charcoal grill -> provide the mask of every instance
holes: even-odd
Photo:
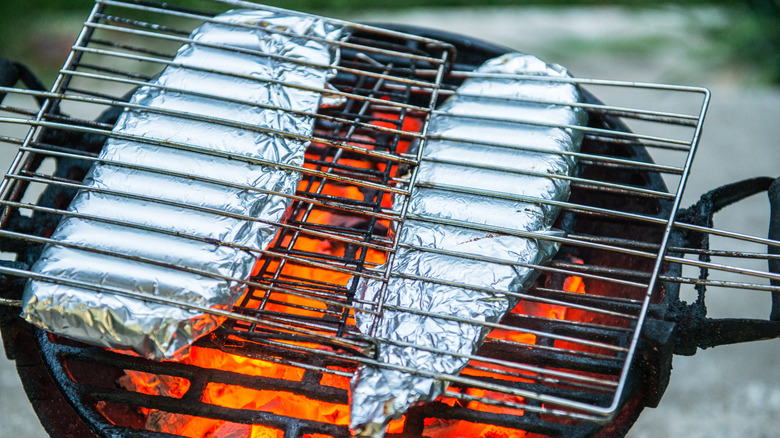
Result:
[[[778,241],[715,229],[711,214],[729,203],[767,189],[772,180],[763,178],[728,186],[708,194],[690,209],[679,209],[709,99],[709,91],[699,88],[585,79],[563,79],[584,88],[590,120],[585,136],[576,176],[543,175],[571,180],[572,194],[556,224],[568,234],[556,238],[563,246],[553,263],[536,267],[542,274],[535,287],[521,296],[523,303],[554,308],[562,318],[514,313],[490,328],[513,336],[491,336],[459,376],[440,375],[451,387],[439,401],[410,410],[402,425],[391,426],[390,436],[425,436],[458,420],[552,436],[583,436],[625,433],[643,407],[656,405],[665,388],[673,352],[690,355],[699,347],[778,336],[777,309],[771,321],[709,320],[704,305],[705,288],[723,287],[777,293],[780,276],[769,270],[738,267],[742,259],[779,260],[772,250],[745,253],[709,248],[709,235],[772,247]],[[34,377],[49,379],[79,418],[98,436],[138,436],[152,411],[214,419],[237,431],[261,428],[286,437],[350,435],[344,422],[311,420],[291,412],[281,415],[262,410],[209,403],[201,394],[216,383],[258,391],[292,392],[314,403],[347,404],[345,382],[360,364],[386,365],[374,361],[375,339],[356,330],[351,315],[361,304],[381,313],[381,303],[356,303],[354,285],[317,280],[326,272],[387,281],[392,272],[376,260],[390,260],[399,243],[391,230],[403,226],[407,211],[388,206],[387,198],[409,193],[421,155],[405,153],[400,144],[426,140],[426,120],[480,63],[509,49],[441,32],[395,26],[368,26],[339,22],[353,29],[352,37],[339,44],[343,59],[327,93],[344,99],[342,104],[320,108],[304,166],[294,168],[305,175],[287,221],[276,223],[280,233],[273,246],[257,253],[260,271],[250,279],[230,278],[250,291],[231,311],[195,308],[227,319],[220,329],[197,343],[198,349],[233,353],[300,372],[296,380],[253,375],[184,362],[156,362],[71,341],[31,328],[9,315],[3,337]],[[7,284],[1,303],[12,315],[26,278],[55,282],[27,270],[44,244],[61,244],[48,238],[67,205],[106,139],[121,109],[149,110],[128,105],[127,96],[169,64],[181,44],[198,44],[188,39],[191,29],[229,7],[267,8],[240,1],[213,1],[201,11],[148,1],[98,0],[51,91],[2,87],[4,93],[34,97],[43,102],[37,112],[3,104],[3,124],[29,127],[27,134],[1,140],[20,149],[2,183],[2,246],[17,259],[0,267]],[[141,393],[117,385],[126,371],[174,377],[187,382],[188,390],[177,396]],[[654,101],[669,93],[691,99],[684,109],[657,109]],[[600,89],[619,89],[629,104],[604,104],[594,97]],[[680,285],[695,285],[700,298],[689,307],[679,301]],[[66,437],[72,422],[64,418],[44,421],[49,431]],[[91,291],[156,299],[140,292],[80,284]],[[328,186],[356,189],[363,199],[326,194]],[[576,276],[584,281],[586,294],[566,290],[563,286]],[[321,252],[299,242],[317,242],[339,249]],[[326,224],[314,218],[324,211],[336,219]],[[713,278],[719,272],[742,276],[737,280]],[[42,194],[37,202],[24,197],[37,188]],[[41,163],[54,160],[54,170],[44,171]],[[409,128],[408,120],[420,120],[419,130]],[[232,122],[214,118],[203,122],[227,124]],[[169,436],[148,430],[143,436]],[[492,145],[523,150],[523,145]],[[495,234],[518,232],[495,228]],[[532,341],[511,340],[530,335]],[[135,139],[162,144],[159,139]],[[166,145],[186,150],[190,145]],[[497,191],[484,196],[506,196]]]

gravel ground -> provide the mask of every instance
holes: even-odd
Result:
[[[366,21],[398,22],[438,27],[471,35],[519,49],[566,66],[577,76],[636,81],[668,82],[706,86],[712,90],[713,96],[702,139],[683,204],[688,205],[706,191],[719,185],[753,176],[779,176],[780,150],[776,144],[780,134],[780,88],[748,88],[741,84],[752,82],[744,75],[750,70],[738,65],[712,65],[713,51],[707,36],[709,31],[729,25],[729,12],[718,9],[685,9],[669,8],[635,11],[618,8],[536,9],[505,8],[470,10],[425,10],[406,13],[365,13],[345,18]],[[780,356],[780,344],[775,340],[702,351],[691,357],[676,357],[670,385],[659,407],[647,410],[629,434],[633,438],[677,436],[696,437],[775,437],[780,426]],[[3,420],[0,437],[39,438],[45,436],[22,391],[11,362],[0,357],[0,416]],[[743,292],[723,293],[709,295],[708,306],[714,316],[767,317],[769,300],[766,295]],[[739,207],[728,209],[716,222],[716,226],[758,235],[765,234],[768,221],[766,199],[757,197]]]

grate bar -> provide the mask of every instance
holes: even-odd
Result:
[[[2,298],[0,298],[0,306],[5,306],[17,308],[21,308],[22,306],[22,302],[21,300],[17,300]]]
[[[727,250],[705,249],[685,247],[669,247],[669,253],[682,253],[689,254],[713,256],[734,258],[741,259],[777,260],[780,259],[780,254],[735,251]]]
[[[386,309],[409,313],[417,314],[439,319],[458,322],[471,325],[514,331],[518,331],[542,337],[569,342],[586,346],[624,353],[628,351],[625,347],[601,342],[595,342],[580,338],[570,337],[542,331],[524,328],[520,329],[509,325],[453,316],[434,313],[401,306],[385,305]],[[376,337],[384,342],[396,343],[400,346],[414,347],[415,345],[391,340],[381,337]],[[426,351],[457,356],[448,350],[427,349],[426,346]],[[422,345],[416,348],[423,349]]]
[[[585,109],[592,113],[615,116],[623,118],[633,118],[666,124],[677,124],[683,126],[694,127],[697,125],[698,115],[692,115],[659,111],[644,110],[620,106],[616,106],[601,104],[595,104],[580,102],[571,102],[541,99],[502,97],[490,95],[486,96],[443,89],[439,92],[445,96],[455,96],[471,98],[478,98],[488,100],[530,103],[542,105],[552,105],[564,107],[581,108]],[[453,71],[451,75],[456,76],[462,72],[457,71]]]
[[[238,160],[253,164],[258,164],[299,172],[304,174],[318,176],[337,181],[402,195],[409,195],[408,191],[375,183],[368,181],[335,175],[300,166],[287,165],[241,155],[216,151],[188,144],[148,138],[142,136],[114,133],[108,130],[91,128],[44,121],[27,121],[20,119],[0,117],[0,123],[27,124],[35,126],[52,128],[85,133],[109,136],[113,138],[168,147],[212,155],[233,160]]]
[[[486,293],[493,295],[504,295],[528,301],[560,306],[602,314],[625,319],[633,320],[637,318],[635,315],[627,314],[589,306],[580,305],[565,301],[546,298],[527,293],[521,293],[501,290],[476,286],[464,283],[444,280],[428,277],[409,274],[397,273],[395,277],[409,279],[427,282],[460,288],[468,289]],[[573,323],[573,321],[560,320],[556,322],[564,324],[569,323]],[[575,296],[572,292],[562,291],[557,291]],[[532,316],[523,315],[530,318]]]
[[[425,111],[425,109],[417,106],[403,103],[368,97],[356,94],[340,91],[337,89],[325,89],[305,86],[274,80],[239,74],[225,70],[204,68],[164,59],[107,50],[90,48],[85,46],[74,46],[72,50],[82,53],[107,56],[122,59],[137,61],[190,70],[217,74],[264,83],[272,84],[290,88],[353,99],[365,100],[373,103],[385,105],[396,108],[403,108],[411,110]],[[69,69],[63,69],[61,72],[68,75],[80,75],[85,76],[88,74]],[[102,75],[102,79],[119,81],[119,78]],[[123,81],[130,81],[126,79]]]
[[[596,187],[603,187],[620,190],[625,192],[629,195],[634,194],[641,194],[650,197],[665,199],[672,199],[674,195],[664,192],[633,186],[573,176],[547,173],[499,166],[494,166],[477,163],[470,163],[461,161],[427,157],[423,157],[422,162],[428,162],[475,168],[532,176],[540,178],[557,179],[568,181],[577,184],[590,185]]]
[[[585,415],[564,410],[558,409],[552,409],[541,407],[535,404],[512,402],[497,402],[489,398],[476,396],[464,393],[447,390],[445,396],[461,400],[466,403],[474,401],[488,405],[505,407],[531,413],[533,415],[543,415],[552,417],[567,418],[571,418],[575,420],[601,423],[605,422],[604,418],[590,415]]]
[[[482,141],[476,141],[468,139],[441,135],[432,135],[427,138],[466,144],[474,144],[526,151],[531,152],[538,152],[548,154],[554,154],[584,159],[590,159],[596,162],[602,162],[612,164],[621,164],[651,171],[678,175],[683,172],[683,168],[631,160],[622,159],[610,156],[595,155],[579,152],[553,151],[526,145],[496,142]]]
[[[429,217],[415,214],[407,217],[411,219],[422,221],[439,223],[489,232],[533,239],[550,241],[588,248],[599,249],[634,256],[648,258],[654,258],[653,254],[640,251],[631,250],[626,248],[596,243],[587,240],[568,237],[562,237],[549,234],[534,232],[525,232],[517,231],[500,227],[491,227],[454,220],[434,217]]]
[[[444,380],[452,383],[520,397],[530,398],[554,406],[562,406],[573,409],[589,412],[590,405],[532,391],[528,391],[486,382],[476,379],[461,376],[445,375],[415,369],[399,365],[382,363],[366,357],[354,357],[355,361],[363,365],[376,366],[416,375]],[[552,375],[573,380],[592,381],[592,380],[610,382],[609,380],[594,379],[585,375],[557,371],[550,369],[523,365],[512,362],[511,367],[521,369],[533,370],[548,375]],[[340,358],[338,354],[327,351],[308,348],[304,346],[278,342],[268,341],[269,344],[300,351],[329,357]],[[539,411],[546,413],[559,412],[568,418],[586,419],[593,421],[603,417],[584,414],[579,412],[563,411],[548,408]],[[502,406],[512,406],[502,401],[498,403]],[[483,362],[485,358],[480,357],[479,361]],[[485,402],[492,399],[480,399]]]
[[[660,280],[674,283],[687,284],[699,286],[708,286],[751,290],[769,292],[780,292],[780,286],[764,285],[762,284],[709,279],[705,280],[699,278],[679,277],[662,275],[658,277]]]
[[[396,57],[405,58],[416,61],[420,61],[432,64],[440,64],[444,62],[439,58],[417,55],[413,53],[383,49],[378,47],[367,45],[356,44],[341,40],[329,40],[311,35],[306,35],[294,34],[277,28],[267,29],[269,33],[271,33],[305,39],[340,47]],[[252,30],[256,30],[258,27],[240,23],[228,23],[214,19],[208,15],[196,14],[155,7],[144,6],[135,4],[130,4],[118,1],[108,0],[98,0],[98,2],[110,6],[114,6],[159,14],[165,16],[170,16],[193,19],[205,22],[213,23]],[[190,32],[182,31],[178,31],[187,36]]]
[[[529,196],[518,195],[502,192],[464,187],[438,183],[425,183],[417,183],[417,187],[423,187],[490,197],[544,205],[549,205],[562,208],[566,210],[592,214],[607,217],[611,217],[629,220],[656,225],[662,225],[663,219],[634,213],[629,213],[608,209],[588,206],[580,204],[550,200]]]
[[[780,274],[770,272],[744,268],[715,263],[666,255],[664,260],[685,265],[733,273],[749,275],[755,277],[764,278],[774,280],[780,280]]]
[[[534,269],[547,272],[554,272],[569,275],[578,275],[587,278],[633,287],[646,288],[648,284],[634,282],[595,275],[583,272],[575,272],[567,270],[553,268],[549,266],[545,266],[515,262],[508,260],[498,258],[486,257],[467,253],[437,249],[407,244],[401,244],[403,248],[455,257],[482,261],[490,263],[501,264],[509,266],[515,266],[530,269]]]
[[[379,213],[342,202],[319,201],[316,199],[304,196],[289,194],[284,194],[256,187],[219,180],[186,173],[176,172],[154,167],[126,163],[120,161],[101,159],[89,155],[55,151],[33,147],[23,147],[19,150],[47,156],[62,158],[69,158],[127,168],[203,182],[221,186],[235,188],[289,198],[295,200],[311,204],[392,221],[398,220],[398,216]],[[340,234],[324,234],[320,236],[338,241],[342,239],[347,242],[358,244],[360,242],[350,239],[343,239]],[[386,251],[386,246],[367,244],[363,246]],[[291,228],[278,221],[276,225],[282,228]]]
[[[780,241],[759,237],[737,232],[707,227],[676,221],[674,223],[674,227],[686,230],[694,231],[721,237],[731,238],[746,242],[755,243],[770,246],[780,246]]]
[[[57,277],[38,274],[30,271],[0,266],[0,273],[34,280],[94,291],[100,293],[106,292],[145,301],[149,301],[167,305],[186,308],[201,313],[209,314],[215,316],[237,320],[284,330],[292,331],[310,338],[321,340],[327,344],[335,344],[350,348],[356,348],[360,349],[363,345],[343,338],[337,339],[328,336],[324,336],[314,331],[301,330],[284,324],[279,324],[258,318],[232,313],[228,311],[181,302],[172,301],[164,297],[102,285],[95,285],[91,283],[69,280]]]
[[[76,250],[118,258],[136,261],[140,263],[148,264],[181,271],[203,276],[210,277],[236,283],[241,285],[254,287],[269,291],[274,290],[282,291],[286,294],[304,297],[309,297],[310,295],[297,292],[296,290],[290,289],[283,289],[265,285],[248,280],[225,276],[220,275],[215,273],[183,266],[169,264],[138,256],[135,256],[78,244],[69,243],[42,237],[38,237],[20,233],[0,230],[0,236],[6,238],[22,240],[38,244],[54,245]],[[361,311],[368,313],[373,312],[361,308],[357,308],[339,301],[335,301],[326,299],[321,299],[322,303],[341,307],[352,310]],[[177,300],[176,304],[187,304]],[[321,308],[316,311],[325,312]]]
[[[296,58],[270,54],[265,52],[226,45],[205,43],[186,37],[179,37],[152,32],[91,22],[86,22],[85,27],[127,34],[177,42],[183,44],[206,47],[260,57],[328,70],[332,69],[340,72],[359,75],[413,85],[426,89],[432,89],[437,86],[433,83],[409,79],[397,76],[375,73],[368,70],[361,70],[340,66],[334,66],[310,62]],[[278,83],[287,86],[293,85],[273,80],[269,80],[270,83]],[[304,86],[295,86],[308,91],[317,91]]]
[[[210,214],[248,221],[252,221],[276,226],[276,223],[244,215],[233,213],[226,211],[191,205],[168,200],[112,190],[98,188],[70,182],[60,181],[45,175],[38,175],[32,174],[35,176],[7,175],[7,178],[30,182],[36,182],[92,192],[117,196],[143,201],[183,208]],[[281,256],[281,254],[248,248],[240,247],[243,249],[256,253]],[[297,228],[288,224],[279,223],[279,228],[290,229]],[[304,230],[308,233],[318,233],[313,230]],[[328,236],[329,234],[320,232],[319,236]],[[340,269],[333,266],[334,270]],[[129,222],[127,226],[132,226]]]
[[[398,134],[411,138],[421,138],[420,133],[400,130],[378,125],[365,123],[352,119],[328,115],[324,113],[285,109],[281,107],[242,99],[236,99],[169,86],[156,83],[150,84],[143,80],[123,79],[111,76],[72,71],[64,71],[72,76],[94,79],[106,79],[131,85],[175,92],[180,94],[211,99],[223,102],[233,103],[265,109],[284,112],[332,122],[343,123],[392,134]],[[61,100],[70,100],[78,102],[124,108],[142,110],[146,112],[154,112],[165,115],[172,115],[195,120],[204,118],[204,116],[189,112],[158,108],[146,105],[132,104],[126,101],[117,99],[86,97],[72,94],[56,93],[41,91],[28,90],[6,87],[0,87],[0,92],[11,93]],[[206,121],[249,129],[258,130],[257,126],[214,117],[205,119]],[[87,94],[98,94],[84,90],[70,88],[71,91]],[[274,132],[264,130],[260,132]],[[85,67],[93,69],[90,65]]]
[[[534,373],[543,376],[551,376],[548,378],[554,378],[589,383],[606,387],[614,386],[614,381],[605,379],[596,378],[581,374],[569,373],[551,368],[546,368],[479,356],[458,354],[449,352],[443,354],[459,355],[459,357],[470,358],[475,361],[502,366],[524,372]],[[327,357],[344,358],[333,352],[313,349],[302,345],[286,343],[269,339],[264,339],[265,343],[298,351],[319,354]],[[397,370],[425,376],[429,377],[440,378],[447,380],[456,376],[433,373],[420,370],[416,370],[400,365],[392,365],[391,368]],[[379,363],[365,356],[355,356],[348,358],[360,364],[367,365],[375,365]],[[502,392],[499,385],[493,385],[491,390],[495,390]],[[533,378],[522,374],[520,375],[525,378]],[[399,342],[398,345],[405,345]],[[482,389],[489,389],[486,386]],[[481,385],[474,385],[478,387]]]
[[[549,123],[528,119],[501,117],[493,117],[476,114],[451,114],[439,111],[434,111],[434,114],[445,115],[449,117],[488,121],[495,121],[553,128],[558,128],[594,134],[617,136],[621,138],[630,138],[636,140],[646,140],[655,142],[689,146],[691,141],[678,140],[655,136],[630,133],[617,132],[613,130],[576,125],[566,124]]]

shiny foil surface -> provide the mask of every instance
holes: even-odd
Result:
[[[458,375],[490,331],[481,322],[498,323],[517,303],[517,299],[500,293],[490,293],[456,286],[451,283],[508,292],[525,292],[537,277],[536,270],[516,264],[542,264],[554,256],[559,246],[543,237],[557,232],[550,229],[560,209],[542,202],[546,200],[566,201],[569,195],[568,181],[550,175],[572,175],[576,164],[572,157],[561,153],[580,150],[582,131],[559,126],[581,126],[587,123],[586,111],[566,105],[544,104],[537,101],[572,103],[582,100],[576,86],[570,83],[486,75],[499,74],[565,77],[569,74],[559,66],[549,66],[534,57],[516,53],[489,60],[476,71],[486,74],[466,80],[453,96],[444,102],[432,118],[406,220],[399,234],[399,245],[383,297],[381,281],[360,280],[358,292],[361,299],[385,305],[380,317],[356,311],[357,327],[365,334],[374,333],[379,340],[378,360],[388,365],[414,369],[420,374],[376,366],[362,366],[352,380],[351,427],[358,435],[382,437],[388,422],[401,416],[411,405],[433,400],[445,391],[447,383],[436,375]],[[518,237],[510,232],[533,233],[537,238]],[[493,228],[490,232],[478,230],[481,225]]]
[[[315,17],[253,10],[234,10],[215,17],[216,22],[204,23],[189,36],[197,42],[181,46],[172,64],[133,94],[130,103],[145,106],[150,110],[124,109],[112,132],[193,146],[189,149],[110,137],[90,172],[83,183],[90,189],[79,190],[68,209],[72,212],[104,218],[110,223],[65,215],[51,238],[65,245],[47,245],[32,271],[63,281],[30,281],[26,287],[23,306],[24,319],[52,332],[107,347],[132,351],[150,358],[173,358],[184,354],[193,341],[216,328],[222,319],[198,310],[98,290],[103,287],[123,290],[205,308],[229,309],[246,288],[238,282],[248,279],[258,255],[250,250],[264,250],[276,235],[276,227],[266,222],[282,220],[291,200],[268,192],[293,195],[302,176],[299,172],[251,162],[254,158],[277,164],[302,166],[308,141],[288,136],[311,136],[314,118],[299,112],[316,113],[323,96],[316,89],[324,88],[340,53],[330,42],[346,36],[344,30]],[[235,154],[250,160],[230,159],[219,153]],[[82,288],[66,282],[77,282],[95,286]],[[186,176],[192,175],[217,181],[200,181]]]

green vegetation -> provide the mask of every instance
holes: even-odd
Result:
[[[764,83],[780,84],[780,1],[770,0],[753,0],[749,2],[750,8],[746,10],[740,10],[741,14],[734,21],[733,25],[716,32],[712,36],[715,46],[723,55],[723,62],[739,66],[743,65],[756,71],[759,76],[758,81]]]
[[[95,0],[0,0],[0,56],[22,60],[42,75],[45,83],[51,83],[87,13]],[[686,8],[691,6],[716,5],[729,8],[730,25],[711,29],[706,46],[700,49],[704,66],[715,68],[732,68],[748,70],[763,83],[780,84],[780,0],[750,0],[743,2],[720,0],[663,1]],[[298,10],[338,16],[346,11],[352,12],[370,9],[403,9],[442,6],[452,7],[463,6],[474,7],[475,0],[265,0],[267,4]],[[478,0],[479,6],[558,6],[615,5],[635,7],[658,7],[659,3],[648,4],[645,0]],[[630,53],[637,53],[669,42],[655,39],[643,40],[616,38],[596,49]],[[170,3],[196,8],[214,9],[214,2],[207,0],[174,0]],[[570,41],[556,49],[563,53],[588,49],[580,41]]]

